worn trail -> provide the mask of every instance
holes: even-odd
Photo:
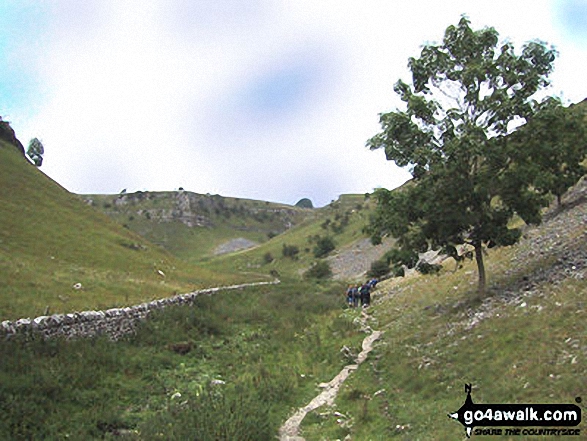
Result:
[[[279,437],[280,441],[304,441],[304,438],[299,435],[300,424],[308,413],[326,404],[333,405],[340,387],[348,377],[352,371],[356,370],[367,358],[368,353],[372,350],[374,342],[379,339],[382,333],[381,331],[372,331],[372,333],[365,338],[362,343],[362,350],[358,355],[354,364],[346,365],[329,383],[322,383],[318,386],[324,390],[314,398],[305,406],[298,409],[281,427],[279,433]],[[366,327],[366,318],[368,317],[363,311],[362,316],[364,327]]]

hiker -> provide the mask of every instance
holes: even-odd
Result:
[[[352,291],[353,301],[353,307],[358,307],[360,297],[359,288],[356,286],[354,286]]]
[[[349,285],[347,290],[346,293],[347,303],[349,307],[353,307],[354,306],[354,302],[353,291],[355,288],[351,285]]]
[[[361,302],[361,306],[364,307],[368,307],[370,303],[370,289],[371,289],[368,283],[364,283],[359,290]]]
[[[377,278],[373,278],[369,280],[367,284],[368,284],[371,289],[375,288],[378,283],[378,279]]]

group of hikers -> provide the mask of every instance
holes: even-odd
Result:
[[[378,281],[376,278],[373,278],[361,285],[349,285],[349,286],[346,292],[346,297],[348,306],[352,308],[359,306],[359,302],[362,307],[369,307],[371,300],[371,290],[377,285]]]

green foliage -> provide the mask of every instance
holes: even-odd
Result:
[[[391,270],[389,263],[384,259],[380,259],[372,262],[368,274],[369,277],[374,277],[379,278],[384,276],[388,274]]]
[[[273,256],[270,252],[266,252],[263,257],[263,262],[266,264],[270,264],[274,260]]]
[[[323,260],[316,262],[304,273],[304,277],[308,279],[328,279],[332,277],[332,271],[330,265],[327,261]]]
[[[295,260],[297,257],[299,253],[299,249],[297,246],[293,245],[289,245],[284,243],[282,249],[282,254],[284,257],[288,257]]]
[[[44,147],[40,140],[36,138],[30,140],[27,151],[27,155],[38,168],[42,165],[44,152]]]
[[[538,222],[545,199],[532,189],[533,179],[516,171],[520,168],[508,137],[512,123],[520,119],[529,119],[541,108],[533,99],[534,95],[547,84],[556,52],[541,42],[530,42],[524,46],[520,55],[516,55],[512,44],[506,42],[498,46],[498,33],[492,27],[476,31],[470,28],[468,18],[463,17],[457,25],[447,27],[442,45],[424,45],[419,58],[410,58],[409,65],[412,75],[412,85],[398,80],[394,89],[406,105],[406,109],[380,114],[381,132],[366,143],[372,149],[384,148],[387,159],[401,166],[410,166],[414,182],[394,193],[381,189],[373,194],[378,203],[377,212],[368,230],[377,242],[382,235],[390,234],[398,239],[401,248],[419,252],[464,243],[473,244],[478,265],[480,295],[485,291],[485,275],[482,250],[484,246],[510,245],[519,238],[520,232],[507,227],[515,212],[527,222]]]
[[[207,286],[216,286],[252,280],[249,275],[235,277],[228,267],[219,274],[183,262],[124,228],[64,189],[34,167],[14,148],[0,140],[0,216],[2,227],[0,231],[0,321],[43,315],[48,306],[53,313],[101,309],[140,303]],[[84,285],[83,296],[71,287],[78,282]],[[167,274],[164,281],[155,271],[160,270]],[[141,223],[136,215],[132,225]],[[96,200],[95,205],[102,205],[102,200]]]
[[[34,334],[27,339],[0,340],[0,439],[114,439],[118,431],[127,430],[129,439],[153,440],[220,439],[272,439],[292,408],[315,394],[315,382],[328,381],[344,365],[338,349],[343,345],[357,347],[363,336],[352,323],[353,317],[341,316],[340,285],[297,282],[274,286],[253,288],[196,298],[193,306],[171,307],[152,313],[149,319],[140,323],[135,334],[115,343],[103,338],[72,341],[38,339]],[[175,349],[183,343],[189,344],[191,351],[180,352]]]
[[[188,394],[172,402],[167,411],[159,414],[140,429],[142,439],[149,440],[163,439],[176,440],[182,440],[195,439],[204,441],[233,440],[253,441],[272,438],[275,434],[269,420],[270,403],[259,398],[255,388],[240,388],[229,395],[221,389],[223,385],[209,388],[199,395]]]
[[[385,333],[366,362],[341,386],[334,410],[319,409],[313,417],[304,419],[301,431],[306,439],[341,439],[345,437],[360,440],[429,440],[466,439],[461,425],[445,417],[429,417],[458,409],[465,398],[463,383],[473,383],[473,398],[476,403],[536,403],[548,397],[549,402],[573,402],[574,397],[581,396],[579,380],[587,375],[587,354],[581,350],[581,338],[587,331],[587,323],[584,319],[584,294],[587,288],[587,281],[565,276],[562,283],[542,279],[534,288],[539,295],[522,293],[523,303],[512,303],[506,298],[495,302],[490,311],[473,298],[473,279],[450,271],[444,271],[437,277],[415,277],[396,282],[390,289],[388,300],[380,301],[372,313]],[[554,256],[547,250],[534,254],[530,261],[517,259],[519,247],[488,250],[487,263],[494,273],[493,281],[501,286],[509,286],[512,267],[518,272],[516,281],[540,273],[539,268],[547,269]],[[574,235],[583,233],[582,225],[576,225],[572,235],[558,238],[573,249]],[[529,241],[522,245],[534,250],[537,244]],[[540,237],[544,232],[534,229],[532,237]],[[474,268],[470,262],[463,262],[468,271]],[[494,439],[498,437],[481,435],[480,439]],[[585,248],[584,239],[574,246]],[[521,347],[532,347],[532,351],[520,351]],[[471,314],[479,312],[474,319]]]
[[[414,268],[418,262],[420,256],[415,251],[395,248],[386,253],[384,257],[388,264],[393,263],[394,267],[402,266],[406,266],[408,268]]]
[[[442,268],[442,265],[436,264],[431,264],[425,261],[420,261],[416,267],[416,270],[422,274],[426,275],[431,274],[435,274],[439,273]]]
[[[587,170],[582,163],[587,156],[587,127],[585,109],[579,106],[563,107],[558,99],[552,98],[543,102],[535,116],[530,119],[528,123],[514,134],[512,142],[514,146],[514,152],[517,156],[517,162],[523,165],[517,172],[525,174],[532,179],[533,186],[543,194],[550,194],[555,195],[560,205],[562,195],[584,175]]]
[[[333,240],[330,236],[319,236],[316,241],[313,251],[313,253],[316,258],[320,258],[325,257],[332,251],[336,248],[336,246]]]

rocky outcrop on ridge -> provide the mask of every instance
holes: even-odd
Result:
[[[25,157],[25,150],[21,142],[17,138],[15,133],[13,129],[7,121],[3,121],[0,116],[0,139],[5,141],[15,146],[20,152]]]

